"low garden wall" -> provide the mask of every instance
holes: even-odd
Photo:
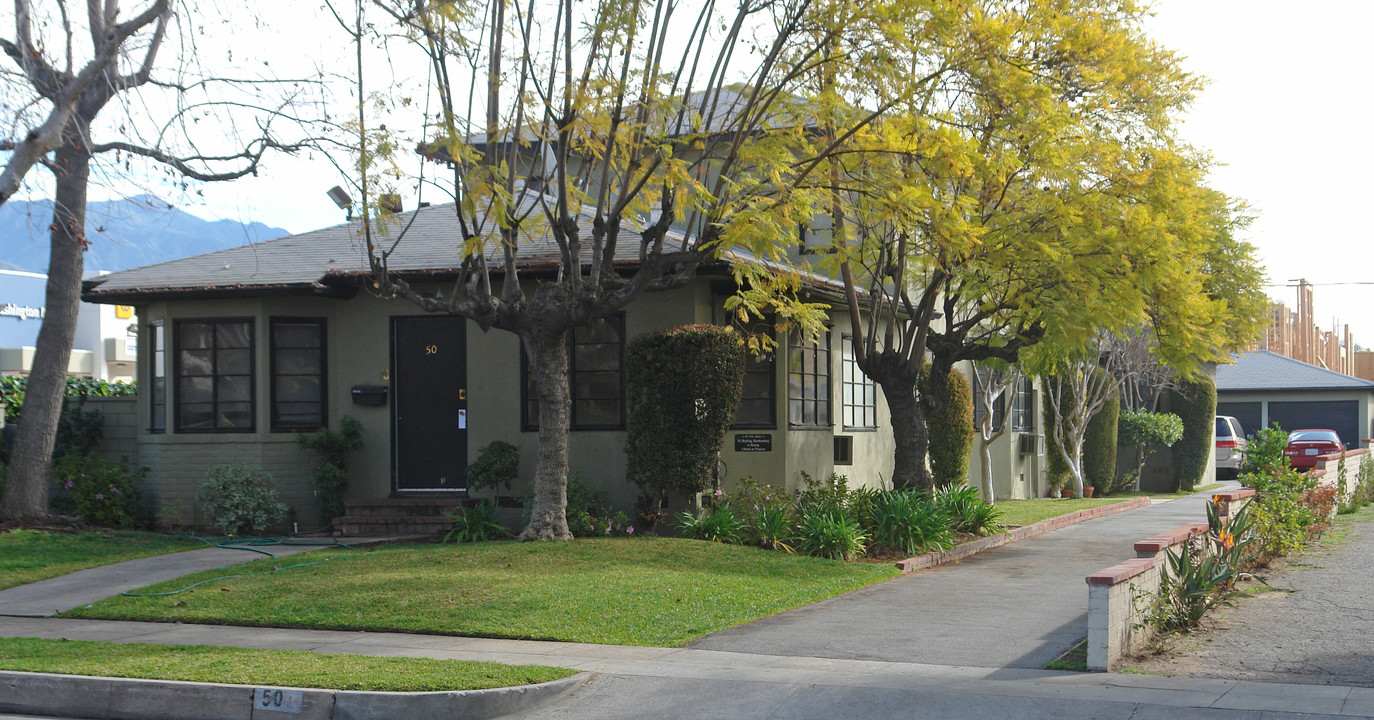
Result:
[[[1364,464],[1374,462],[1369,449],[1358,449],[1320,456],[1311,474],[1318,478],[1319,485],[1328,485],[1337,488],[1340,504],[1349,503],[1358,486],[1357,479],[1361,474]]]
[[[1166,553],[1171,550],[1178,552],[1182,545],[1208,533],[1208,524],[1204,521],[1184,525],[1135,543],[1136,556],[1086,577],[1089,590],[1087,657],[1087,669],[1099,671],[1111,671],[1123,656],[1153,640],[1152,633],[1144,619],[1145,608],[1136,599],[1151,597],[1158,592],[1163,574],[1167,571]],[[1241,488],[1236,490],[1213,494],[1213,501],[1223,522],[1234,516],[1255,494],[1254,488]]]

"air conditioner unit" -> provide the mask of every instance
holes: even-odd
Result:
[[[1040,440],[1041,436],[1037,434],[1022,434],[1018,436],[1019,442],[1018,447],[1020,455],[1035,455],[1039,454]]]

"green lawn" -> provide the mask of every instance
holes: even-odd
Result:
[[[31,530],[14,530],[0,534],[0,590],[93,567],[138,558],[204,547],[203,543],[161,534],[110,530],[74,533]]]
[[[224,647],[135,644],[22,638],[0,638],[0,670],[237,684],[374,691],[428,691],[489,689],[547,682],[574,674],[574,670],[534,665],[515,666],[494,663],[418,658],[378,657],[298,651],[264,650]]]
[[[179,594],[157,597],[117,597],[71,611],[64,616],[406,632],[671,647],[735,625],[854,590],[900,574],[892,565],[840,562],[709,542],[663,538],[621,538],[549,543],[494,542],[471,545],[391,545],[364,551],[318,551],[310,559],[338,558],[334,561],[287,571],[208,583]],[[140,590],[146,592],[170,591],[227,573],[220,571],[197,574]],[[295,564],[292,559],[260,561],[233,569],[235,575]]]
[[[999,500],[995,506],[1003,513],[999,521],[1006,525],[1016,525],[1023,526],[1068,514],[1080,510],[1123,502],[1134,498],[1147,496],[1156,499],[1177,499],[1197,493],[1219,489],[1221,484],[1215,483],[1210,485],[1200,487],[1188,492],[1164,493],[1132,492],[1121,492],[1110,497],[1085,499],[1041,498],[1025,500]]]

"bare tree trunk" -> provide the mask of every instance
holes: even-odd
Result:
[[[886,381],[879,381],[889,406],[895,444],[894,461],[892,480],[894,489],[929,489],[932,484],[925,462],[928,446],[928,436],[924,414],[915,396],[916,382],[893,379]]]
[[[571,538],[566,519],[566,482],[568,475],[568,456],[571,401],[568,374],[568,354],[565,333],[559,332],[552,337],[532,334],[522,336],[530,363],[539,405],[539,443],[535,471],[533,508],[529,523],[519,537],[521,541],[540,540],[567,540]]]
[[[56,181],[44,318],[37,338],[32,369],[25,392],[25,399],[0,509],[0,520],[43,519],[48,515],[48,484],[56,433],[66,387],[66,373],[70,360],[79,311],[85,246],[84,225],[90,156],[88,146],[88,121],[79,116],[68,124],[55,155]]]

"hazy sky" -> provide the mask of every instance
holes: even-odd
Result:
[[[1209,149],[1222,165],[1216,169],[1210,183],[1229,195],[1246,199],[1259,215],[1247,237],[1258,246],[1271,282],[1281,284],[1300,277],[1319,284],[1315,291],[1317,323],[1330,330],[1334,321],[1350,324],[1359,344],[1374,347],[1374,285],[1319,285],[1323,283],[1374,282],[1374,246],[1364,223],[1368,183],[1366,169],[1374,165],[1374,138],[1365,129],[1370,103],[1366,36],[1374,23],[1374,3],[1361,0],[1317,0],[1301,3],[1254,0],[1158,0],[1152,33],[1161,43],[1186,57],[1186,68],[1212,81],[1187,117],[1181,132],[1192,144]],[[253,219],[299,232],[343,221],[343,215],[324,194],[342,179],[332,165],[274,160],[260,178],[205,190],[210,206],[190,209],[200,214]],[[336,40],[322,34],[293,34],[291,45],[301,51],[331,53],[344,59]],[[1269,294],[1294,306],[1295,292],[1290,287],[1269,287]]]

